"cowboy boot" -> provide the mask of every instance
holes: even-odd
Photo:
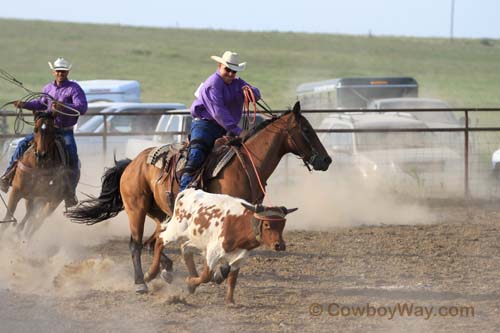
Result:
[[[8,179],[6,175],[4,175],[0,177],[0,190],[5,193],[7,193],[9,189],[10,184],[10,180]]]
[[[7,193],[14,177],[17,167],[17,161],[16,161],[11,168],[6,171],[4,175],[0,177],[0,190],[4,192],[5,193]]]

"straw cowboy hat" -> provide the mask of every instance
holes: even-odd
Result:
[[[211,60],[212,59],[219,63],[223,64],[230,69],[236,71],[241,71],[245,70],[246,66],[246,62],[241,62],[240,64],[240,59],[238,53],[235,53],[230,51],[226,51],[222,56],[223,57],[215,56],[211,56]]]
[[[66,59],[62,58],[58,58],[54,61],[53,65],[50,61],[48,63],[50,68],[54,71],[70,71],[72,66]]]

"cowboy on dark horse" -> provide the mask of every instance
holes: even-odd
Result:
[[[76,187],[80,176],[80,170],[76,143],[74,138],[73,129],[78,120],[79,115],[83,115],[87,110],[87,102],[85,94],[82,89],[76,82],[68,80],[68,76],[72,66],[68,61],[63,58],[58,58],[53,63],[49,62],[49,66],[52,70],[55,80],[46,85],[43,90],[44,96],[28,102],[17,101],[13,104],[18,108],[22,108],[37,111],[58,112],[55,121],[56,133],[63,137],[65,146],[68,156],[68,166],[71,170],[70,183],[68,187],[65,199],[66,208],[76,205],[78,201],[75,194]],[[19,160],[27,150],[35,135],[32,132],[19,142],[15,151],[4,174],[0,179],[0,188],[3,192],[7,192],[16,172],[15,162]]]

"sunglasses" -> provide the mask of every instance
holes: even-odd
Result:
[[[235,74],[238,72],[227,67],[224,67],[225,71],[231,73]]]

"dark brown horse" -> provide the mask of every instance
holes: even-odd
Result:
[[[116,216],[124,208],[128,215],[131,233],[130,246],[134,267],[136,292],[146,292],[147,288],[141,264],[141,256],[145,217],[148,216],[156,222],[157,227],[152,239],[159,235],[161,222],[173,214],[166,193],[172,188],[175,196],[179,190],[178,184],[174,177],[167,176],[165,181],[158,183],[162,171],[154,166],[147,164],[146,160],[152,147],[139,154],[133,161],[125,160],[116,162],[116,166],[108,170],[104,176],[101,194],[98,198],[85,201],[77,207],[69,211],[68,215],[73,221],[91,224]],[[300,157],[307,165],[311,165],[316,170],[327,170],[332,161],[307,119],[302,116],[299,103],[296,103],[293,110],[263,123],[258,131],[245,142],[245,154],[252,159],[259,177],[264,185],[284,155],[291,152]],[[205,190],[212,193],[222,193],[241,198],[251,202],[262,202],[263,193],[256,196],[255,191],[256,186],[252,184],[245,167],[238,158],[233,158],[217,176],[206,184]],[[159,261],[167,270],[171,270],[172,263],[159,247],[155,247],[155,262],[146,276],[147,281],[157,276]],[[197,276],[192,255],[185,255],[184,257],[190,276]],[[228,280],[236,282],[237,271],[232,271]]]
[[[63,200],[67,184],[68,170],[65,166],[62,158],[64,145],[58,145],[56,141],[56,131],[54,124],[55,113],[35,112],[34,138],[31,146],[17,163],[15,175],[12,181],[12,186],[9,195],[6,215],[4,219],[12,218],[20,199],[24,198],[26,202],[26,213],[21,222],[17,224],[16,230],[19,234],[23,232],[26,237],[30,237],[41,225],[45,218],[51,214]]]

